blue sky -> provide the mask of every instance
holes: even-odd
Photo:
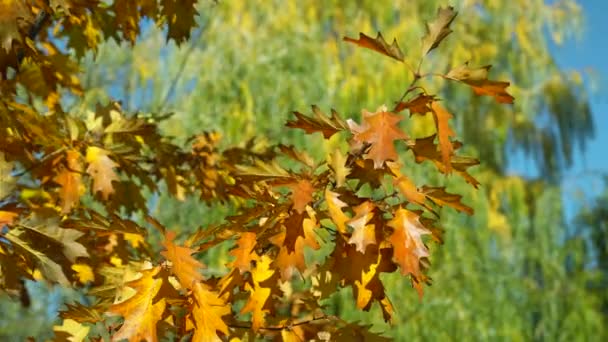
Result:
[[[562,182],[567,217],[571,218],[576,211],[587,204],[591,203],[592,198],[605,190],[601,175],[608,175],[608,83],[606,77],[608,73],[608,45],[608,20],[605,15],[608,11],[608,0],[578,0],[584,9],[585,21],[585,29],[580,39],[572,39],[559,46],[553,48],[557,61],[563,68],[583,70],[585,74],[590,75],[596,84],[596,89],[589,95],[595,124],[595,137],[587,146],[585,153],[577,157],[573,166],[565,172]],[[518,165],[513,165],[514,169],[527,171],[534,162],[528,161]],[[592,88],[588,78],[587,83],[589,88]]]

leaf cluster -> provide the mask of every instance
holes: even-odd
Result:
[[[430,265],[429,241],[442,242],[439,209],[447,206],[470,215],[474,211],[442,186],[419,184],[407,175],[406,154],[411,153],[416,163],[430,162],[441,174],[455,173],[476,188],[479,184],[467,169],[479,163],[476,159],[456,154],[461,146],[449,121],[453,116],[438,97],[417,84],[424,77],[439,77],[469,85],[477,95],[487,95],[504,104],[514,100],[506,91],[508,83],[488,80],[488,68],[457,67],[445,74],[421,73],[423,59],[449,35],[456,13],[452,7],[440,8],[436,18],[428,23],[416,69],[412,68],[396,41],[389,46],[380,33],[375,40],[361,32],[359,39],[344,39],[404,63],[412,73],[412,81],[391,110],[381,105],[374,113],[363,109],[361,122],[345,118],[333,109],[330,116],[314,105],[311,114],[298,113],[285,125],[330,139],[348,140],[348,150],[337,150],[325,160],[316,160],[292,146],[278,145],[256,151],[250,143],[223,150],[218,149],[219,133],[207,132],[193,137],[182,147],[160,132],[157,119],[123,111],[119,103],[100,104],[84,118],[62,111],[59,87],[78,95],[83,91],[76,78],[75,61],[59,48],[43,28],[49,25],[80,56],[96,47],[102,37],[135,43],[141,19],[146,17],[167,26],[167,37],[179,43],[188,38],[196,13],[193,1],[113,1],[64,1],[3,2],[0,19],[12,25],[0,32],[1,47],[2,95],[0,106],[0,226],[0,286],[7,292],[23,291],[21,279],[37,279],[83,288],[97,300],[92,307],[74,303],[61,313],[64,323],[57,334],[106,323],[113,340],[154,341],[164,335],[191,336],[196,342],[230,337],[251,338],[258,336],[288,340],[311,340],[382,339],[364,327],[327,314],[323,301],[343,288],[351,288],[356,307],[367,311],[377,302],[386,321],[390,321],[395,311],[380,275],[399,271],[422,296],[424,286],[431,283],[426,271]],[[146,193],[158,193],[165,189],[178,200],[195,195],[208,202],[235,202],[240,209],[217,226],[202,227],[184,241],[147,214]],[[225,274],[209,277],[196,257],[229,240],[234,244]],[[400,122],[431,114],[436,131],[430,136],[417,137],[404,130]],[[17,87],[23,87],[29,96],[43,99],[49,112],[40,113],[34,104],[16,100]],[[163,237],[163,250],[158,256],[146,241],[147,229],[157,229]],[[123,317],[118,323],[109,323],[108,315]],[[138,215],[146,218],[146,224],[133,219]],[[312,264],[310,254],[323,261]]]

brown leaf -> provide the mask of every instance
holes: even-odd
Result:
[[[162,7],[161,12],[166,18],[168,27],[167,36],[167,40],[172,39],[176,41],[179,44],[186,40],[190,37],[190,30],[196,25],[195,18],[198,13],[195,7],[196,0],[161,0]]]
[[[428,105],[435,100],[435,96],[430,95],[426,95],[422,93],[412,99],[406,102],[398,102],[392,112],[398,113],[407,108],[410,112],[410,116],[417,114],[424,115],[432,110]]]
[[[472,208],[466,205],[461,202],[462,196],[457,194],[452,194],[445,191],[445,187],[434,187],[422,186],[422,193],[429,198],[435,203],[441,206],[446,205],[451,207],[457,210],[468,214],[469,215],[473,215],[474,212]]]
[[[439,7],[436,18],[432,21],[426,23],[426,33],[422,40],[422,56],[426,55],[440,44],[443,39],[449,35],[452,31],[449,26],[458,14],[453,7],[449,6],[445,8]]]
[[[273,244],[280,247],[279,252],[275,260],[275,266],[279,267],[281,280],[285,281],[290,280],[296,268],[302,275],[306,271],[305,256],[304,258],[305,247],[309,247],[317,251],[320,247],[316,239],[314,231],[318,226],[314,212],[309,209],[308,217],[303,219],[301,223],[299,218],[292,220],[300,226],[296,227],[285,222],[285,229],[280,233],[269,239]]]
[[[12,49],[12,40],[21,40],[21,35],[19,32],[20,23],[24,23],[32,19],[33,16],[25,2],[21,1],[0,1],[0,48],[8,52]]]
[[[491,65],[487,65],[479,68],[469,68],[468,62],[461,66],[453,69],[446,74],[446,78],[462,82],[472,87],[475,94],[493,96],[497,102],[510,104],[514,102],[514,97],[507,93],[506,89],[510,84],[509,82],[495,81],[488,80],[488,76]]]
[[[451,173],[451,157],[453,154],[453,146],[450,137],[455,137],[456,135],[449,125],[449,121],[453,116],[436,101],[432,101],[431,106],[434,116],[440,148],[443,163],[446,167],[445,169],[446,173]]]
[[[303,129],[306,133],[311,134],[317,132],[321,132],[326,140],[336,133],[345,130],[347,127],[343,120],[341,119],[336,111],[332,109],[332,114],[330,118],[325,114],[315,105],[312,106],[313,115],[309,116],[296,111],[293,112],[297,119],[296,120],[288,121],[286,124],[287,127]]]
[[[113,160],[109,158],[109,152],[103,149],[93,146],[87,147],[86,156],[86,160],[89,165],[85,171],[93,178],[93,192],[101,192],[103,200],[107,200],[110,195],[115,192],[112,183],[114,181],[120,180],[113,169],[118,166]]]
[[[398,127],[398,123],[401,121],[401,117],[395,114],[386,111],[386,107],[382,106],[374,113],[363,111],[363,124],[359,125],[351,120],[348,121],[351,131],[354,134],[353,141],[360,145],[366,143],[371,145],[366,158],[374,160],[374,168],[378,169],[383,167],[384,162],[388,160],[397,160],[397,153],[394,144],[394,140],[406,139],[407,135]]]
[[[440,151],[438,151],[437,146],[434,142],[436,134],[423,138],[416,139],[414,145],[410,147],[414,153],[416,162],[420,163],[426,160],[429,160],[434,163],[438,170],[443,173],[447,173],[447,167],[443,162]],[[457,156],[452,156],[450,162],[451,169],[454,170],[469,183],[473,185],[476,189],[480,183],[466,171],[468,168],[479,164],[479,162],[476,158]],[[453,144],[454,149],[460,148],[461,144],[455,141]]]
[[[342,40],[353,43],[362,47],[370,49],[392,58],[399,61],[403,62],[404,58],[404,54],[400,49],[395,38],[390,46],[385,40],[379,31],[375,39],[368,36],[361,32],[358,40],[353,38],[345,37]]]
[[[193,257],[190,255],[196,251],[188,247],[183,247],[174,243],[174,240],[176,233],[172,231],[167,231],[163,243],[166,250],[161,252],[161,255],[171,262],[171,268],[172,272],[178,279],[182,287],[186,289],[191,289],[197,283],[203,280],[203,278],[199,270],[205,266]]]

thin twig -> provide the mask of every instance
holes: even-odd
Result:
[[[258,327],[260,330],[279,331],[287,329],[291,329],[294,327],[309,324],[321,320],[331,320],[331,316],[323,315],[318,317],[314,317],[311,319],[279,326]],[[253,327],[250,325],[240,325],[235,324],[231,325],[227,325],[231,328],[242,329],[250,329]]]
[[[30,28],[28,32],[28,39],[34,40],[38,34],[42,29],[45,22],[49,16],[47,12],[42,9],[38,14],[34,23]],[[18,65],[20,65],[26,55],[23,48],[18,51],[17,55]]]
[[[167,105],[172,93],[174,92],[178,82],[182,76],[190,56],[194,50],[195,44],[190,44],[181,63],[177,73],[171,83],[168,90],[160,104],[158,108],[158,112],[162,112]],[[196,40],[198,42],[203,35],[203,29],[201,28],[197,37]]]

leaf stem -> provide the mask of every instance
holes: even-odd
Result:
[[[322,315],[318,317],[314,317],[310,319],[288,324],[276,326],[260,327],[259,330],[279,331],[287,329],[290,330],[294,327],[309,324],[321,320],[331,320],[332,316]],[[244,325],[235,324],[231,325],[227,325],[232,328],[241,329],[250,329],[253,327],[250,325]]]

